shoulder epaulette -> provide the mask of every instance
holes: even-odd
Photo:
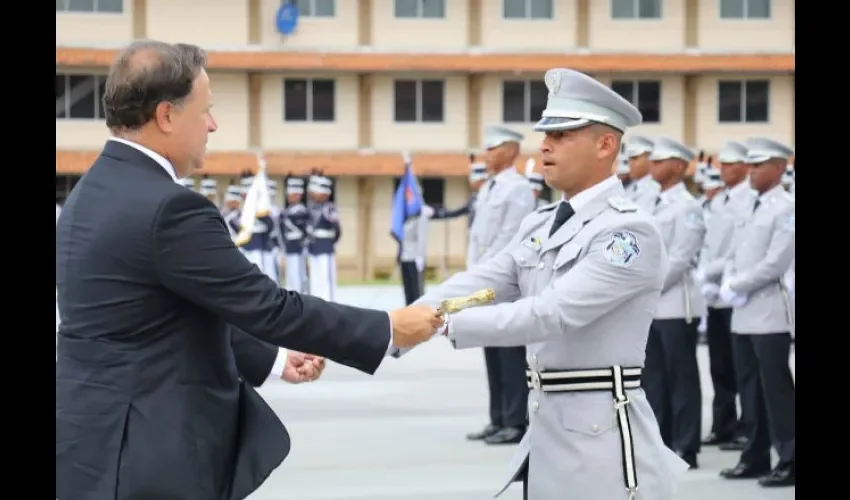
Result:
[[[615,196],[608,198],[608,202],[611,207],[620,212],[632,212],[637,210],[637,205],[632,201],[620,196]]]

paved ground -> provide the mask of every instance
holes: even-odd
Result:
[[[267,383],[261,391],[287,425],[293,438],[292,453],[286,461],[249,500],[483,500],[491,498],[502,478],[513,447],[491,447],[466,441],[463,435],[484,425],[487,400],[483,360],[480,350],[454,351],[447,342],[435,341],[420,347],[400,360],[388,360],[373,378],[339,365],[329,366],[320,382],[297,386],[276,382]],[[718,471],[737,462],[737,454],[707,447],[699,457],[701,469],[688,472],[680,488],[679,500],[792,500],[795,496],[795,489],[763,490],[752,481],[732,482],[718,479]],[[339,291],[340,301],[357,305],[390,308],[402,305],[402,289],[383,287],[348,287]],[[699,356],[702,369],[706,424],[711,394],[705,348],[701,346]],[[520,500],[521,492],[517,485],[500,498],[507,500]]]

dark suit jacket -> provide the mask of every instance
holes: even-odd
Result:
[[[288,454],[290,444],[287,431],[269,406],[237,372],[249,380],[268,372],[272,350],[261,348],[254,355],[231,344],[233,326],[269,344],[320,355],[371,374],[380,366],[391,337],[387,313],[344,306],[281,289],[238,252],[216,207],[200,195],[177,184],[159,164],[134,148],[110,140],[97,160],[72,191],[57,224],[57,284],[61,322],[57,350],[56,405],[56,495],[61,500],[155,499],[160,500],[240,500],[256,489]],[[238,368],[234,352],[250,362]]]

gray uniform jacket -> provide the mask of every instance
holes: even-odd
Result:
[[[703,241],[705,230],[702,206],[688,191],[682,182],[660,194],[660,203],[655,205],[653,215],[661,233],[669,258],[669,267],[665,275],[661,298],[654,319],[685,319],[689,322],[705,314],[705,302],[700,292],[699,285],[695,284],[690,273],[695,267]]]
[[[640,179],[631,183],[626,191],[628,199],[632,200],[641,208],[651,213],[652,212],[655,200],[660,191],[660,184],[653,179],[649,174]]]
[[[427,252],[429,217],[424,211],[422,215],[410,218],[403,224],[403,236],[399,256],[400,262],[413,262],[418,258],[425,259],[427,256]]]
[[[794,333],[794,318],[789,296],[782,280],[795,258],[795,199],[781,187],[777,186],[759,197],[760,205],[753,213],[752,205],[747,213],[736,222],[733,252],[725,267],[724,278],[733,292],[748,297],[745,305],[734,309],[731,328],[734,333],[745,334],[762,334],[788,332]]]
[[[516,171],[513,166],[496,175],[482,187],[476,201],[476,214],[470,229],[468,260],[467,267],[484,262],[494,256],[508,244],[517,232],[524,217],[534,210],[536,203],[527,179]]]
[[[597,190],[552,237],[548,237],[557,203],[540,208],[525,218],[509,244],[492,259],[456,275],[417,302],[435,305],[445,298],[469,295],[483,288],[494,288],[498,304],[467,309],[451,316],[448,336],[456,348],[491,346],[526,346],[531,370],[597,369],[614,366],[643,367],[649,325],[657,305],[667,266],[667,255],[660,235],[650,215],[625,198],[623,188],[614,176],[587,191]],[[614,401],[610,390],[597,392],[542,392],[532,388],[529,397],[529,428],[510,464],[509,479],[514,479],[528,458],[529,462],[529,498],[533,500],[628,500],[629,495],[624,485],[622,440],[616,422]],[[642,388],[626,390],[639,486],[637,500],[672,500],[677,476],[687,468],[663,443],[657,423]]]
[[[718,193],[712,200],[710,205],[711,217],[707,220],[705,237],[703,247],[700,253],[699,268],[704,276],[703,281],[720,286],[726,261],[731,256],[733,232],[736,220],[751,210],[756,194],[750,187],[748,181],[744,181],[728,190]],[[727,308],[731,306],[718,297],[706,305],[715,308]]]

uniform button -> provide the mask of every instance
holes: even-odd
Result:
[[[593,424],[591,428],[591,431],[594,433],[598,433],[599,431],[599,427],[597,424]]]
[[[536,355],[532,355],[532,361],[536,364],[538,360],[537,356]]]
[[[519,261],[520,263],[524,263],[525,261],[525,259],[524,258],[520,258]]]
[[[539,404],[538,401],[534,401],[532,404],[532,408],[533,412],[537,412],[539,408]]]
[[[544,269],[545,265],[544,263],[540,263],[538,266],[538,269]]]

